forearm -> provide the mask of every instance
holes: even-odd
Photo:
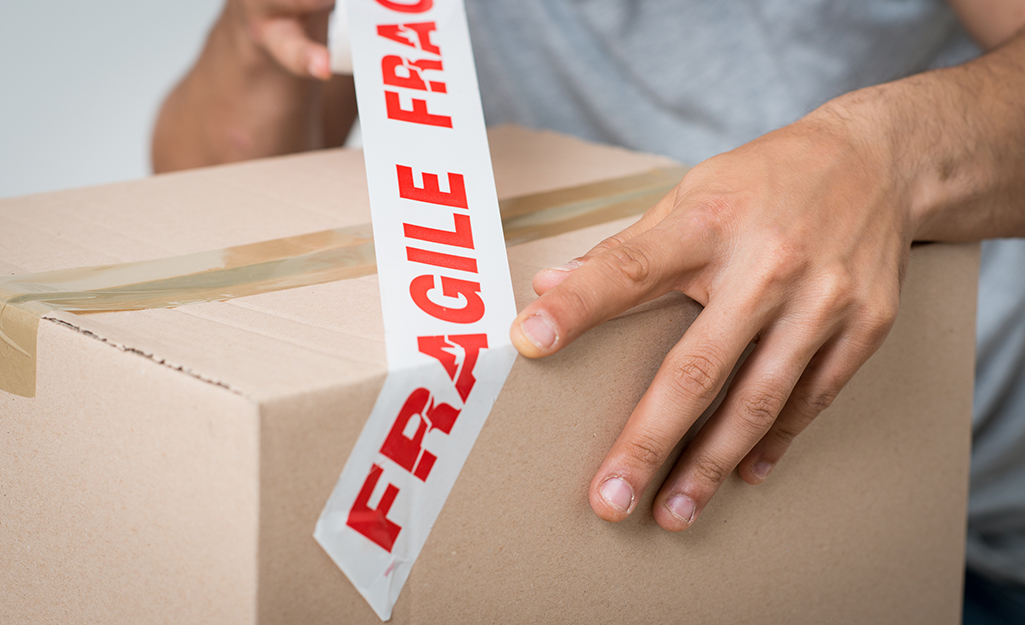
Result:
[[[229,3],[213,28],[197,63],[167,98],[160,111],[153,135],[152,156],[154,171],[161,172],[302,151],[320,147],[323,139],[319,98],[323,86],[319,81],[294,75],[275,62],[266,51],[256,45],[245,30],[245,21],[236,15],[235,3]]]
[[[969,63],[854,92],[829,103],[813,115],[837,117],[856,127],[855,137],[892,166],[899,192],[908,198],[917,240],[963,241],[997,237],[1025,236],[1025,106],[1025,31],[1021,31],[1000,47]]]

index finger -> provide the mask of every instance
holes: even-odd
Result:
[[[533,286],[536,293],[542,295],[559,284],[574,270],[588,260],[637,236],[655,226],[670,212],[675,204],[679,187],[676,187],[672,192],[664,196],[653,206],[646,211],[637,221],[618,233],[603,240],[582,256],[569,262],[561,267],[553,267],[540,270],[534,277]]]
[[[546,292],[522,311],[512,325],[510,336],[518,351],[526,357],[537,358],[557,352],[588,330],[638,304],[663,294],[672,288],[679,288],[688,274],[704,265],[708,256],[706,237],[669,227],[663,223],[596,255],[577,268],[559,284]]]

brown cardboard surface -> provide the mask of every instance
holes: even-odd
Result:
[[[585,495],[590,478],[660,360],[700,309],[683,297],[669,297],[608,323],[552,359],[518,362],[397,604],[392,622],[956,623],[959,611],[970,415],[976,252],[972,246],[925,246],[914,251],[897,324],[885,344],[829,409],[798,441],[768,482],[753,488],[733,477],[690,531],[671,535],[653,525],[649,494],[630,520],[612,526],[592,516]],[[387,372],[375,275],[339,282],[184,308],[77,316],[61,313],[40,324],[37,399],[0,396],[0,612],[16,623],[375,623],[377,618],[312,539],[313,526]],[[335,151],[163,176],[139,182],[0,201],[0,272],[8,274],[156,258],[364,223],[370,219],[360,154]],[[499,194],[510,197],[647,171],[670,161],[552,135],[502,127],[491,134]],[[537,268],[566,261],[623,226],[621,221],[510,248],[510,262],[519,305],[531,301],[530,277]]]
[[[34,397],[36,362],[35,343],[39,318],[60,311],[82,314],[147,310],[214,302],[368,276],[377,272],[372,226],[368,223],[196,253],[124,263],[80,267],[0,277],[0,391],[24,397]],[[643,173],[504,199],[500,204],[504,233],[508,245],[521,244],[628,217],[636,218],[676,186],[688,167],[659,167]]]
[[[0,398],[0,622],[5,624],[72,623],[249,623],[255,611],[258,492],[258,408],[242,397],[58,325],[43,322],[40,328],[38,347],[47,364],[38,374],[39,400]]]

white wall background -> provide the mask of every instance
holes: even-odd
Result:
[[[0,198],[135,178],[149,174],[148,136],[159,104],[199,52],[207,31],[222,6],[222,0],[0,0]]]

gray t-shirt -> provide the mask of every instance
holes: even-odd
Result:
[[[728,150],[797,119],[833,97],[852,90],[970,59],[979,53],[943,0],[748,0],[740,3],[693,0],[466,0],[486,117],[490,124],[509,122],[570,133],[584,138],[667,155],[691,164]],[[991,576],[1025,583],[1025,240],[1006,240],[984,244],[978,328],[979,351],[968,540],[968,565]]]

